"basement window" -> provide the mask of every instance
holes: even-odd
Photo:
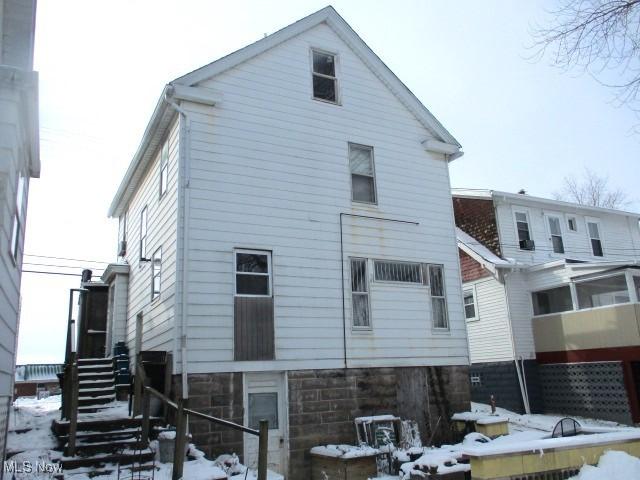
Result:
[[[470,374],[470,379],[471,387],[478,387],[482,386],[481,376],[472,374],[471,376]]]
[[[573,310],[573,305],[571,295],[570,287],[567,285],[559,287],[532,293],[532,299],[534,312],[534,316],[569,311]]]
[[[249,428],[258,429],[260,420],[267,420],[270,430],[278,429],[278,397],[276,392],[267,392],[263,393],[248,393],[248,412]]]
[[[336,65],[336,56],[329,53],[317,50],[312,50],[312,66],[313,88],[313,99],[334,103],[337,103],[337,90]]]
[[[581,282],[575,284],[578,299],[579,309],[584,309],[631,302],[625,274],[617,275]]]

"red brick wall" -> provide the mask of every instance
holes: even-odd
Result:
[[[494,208],[492,200],[481,199],[459,198],[453,197],[454,214],[456,226],[477,240],[498,256],[501,256],[500,246],[497,225]]]
[[[460,264],[462,277],[462,282],[467,282],[479,279],[490,275],[489,271],[482,267],[483,266],[463,251],[459,249]]]

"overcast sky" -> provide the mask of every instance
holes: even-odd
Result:
[[[101,1],[39,0],[37,16],[35,68],[40,72],[41,178],[31,182],[26,240],[25,270],[78,272],[87,265],[99,275],[105,264],[36,257],[31,255],[109,262],[115,259],[117,222],[106,218],[107,208],[137,146],[163,86],[170,80],[257,40],[327,5],[324,1],[306,0],[276,1],[201,1],[117,0]],[[610,178],[611,184],[629,192],[633,201],[627,209],[640,210],[637,191],[640,136],[629,133],[640,121],[629,110],[612,106],[612,92],[579,72],[563,73],[543,61],[530,61],[530,27],[547,19],[546,12],[556,1],[407,1],[335,0],[333,6],[380,57],[462,144],[466,154],[450,166],[453,187],[489,188],[515,192],[523,187],[533,195],[549,196],[561,187],[562,178],[589,168]],[[18,363],[53,362],[63,360],[69,289],[78,286],[80,278],[24,273]]]

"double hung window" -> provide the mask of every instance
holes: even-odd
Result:
[[[151,289],[151,296],[152,300],[159,297],[161,292],[161,281],[162,259],[162,249],[160,246],[153,254],[152,259],[151,278],[152,276]]]
[[[602,243],[600,235],[599,223],[594,221],[587,221],[587,227],[590,240],[591,248],[592,252],[594,256],[603,257],[603,252]]]
[[[565,252],[564,247],[561,227],[561,223],[559,218],[555,216],[547,216],[549,228],[549,232],[552,244],[553,252],[558,254],[562,254]]]
[[[312,50],[312,66],[313,88],[313,95],[314,99],[335,103],[338,103],[338,89],[336,73],[336,59],[335,55],[329,53],[316,50]]]
[[[349,161],[351,176],[352,200],[356,202],[376,204],[376,191],[373,152],[373,147],[349,143]]]
[[[477,319],[477,310],[474,291],[473,289],[463,291],[463,300],[466,320],[473,320]]]
[[[363,258],[351,258],[351,280],[352,302],[352,323],[354,327],[368,328],[371,327],[368,278],[367,271],[367,259]]]
[[[271,296],[271,256],[270,252],[264,251],[238,250],[235,253],[235,296],[257,296],[266,297]]]
[[[428,266],[432,309],[433,327],[437,329],[445,329],[449,328],[444,279],[444,270],[442,265],[429,264]]]
[[[140,214],[140,260],[147,260],[147,250],[148,216],[148,210],[146,205],[142,210]]]
[[[162,197],[167,190],[168,182],[168,178],[169,148],[169,144],[168,139],[163,145],[161,150],[160,159],[160,171],[159,192],[159,196]]]
[[[522,250],[533,250],[534,246],[533,242],[531,238],[528,216],[527,212],[521,212],[515,212],[516,227],[518,236],[519,248]]]

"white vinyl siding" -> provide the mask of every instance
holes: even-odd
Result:
[[[346,331],[348,366],[463,365],[468,357],[447,165],[441,155],[426,153],[421,143],[430,134],[330,28],[322,24],[200,85],[220,93],[225,101],[214,108],[185,103],[191,118],[189,252],[188,318],[189,372],[232,371],[236,369],[339,368],[344,365],[343,309],[348,326],[351,320],[350,257],[444,264],[450,330],[433,333],[429,291],[424,287],[370,281],[371,331]],[[252,362],[241,366],[233,361],[233,332],[234,248],[272,250],[276,361]],[[309,53],[312,46],[338,54],[341,107],[311,100]],[[374,146],[378,207],[351,202],[351,183],[347,143]],[[377,216],[416,222],[407,224],[343,215],[341,240],[341,212],[369,215],[375,207]]]
[[[510,258],[525,264],[538,264],[565,258],[588,261],[596,259],[617,260],[628,260],[640,257],[640,231],[637,218],[603,212],[594,217],[594,212],[580,210],[580,206],[564,208],[560,205],[553,205],[553,211],[546,205],[533,202],[527,203],[524,197],[517,206],[495,197],[494,201],[503,257]],[[528,251],[520,249],[514,211],[527,210],[531,237],[535,244],[535,250]],[[562,225],[561,231],[564,254],[554,253],[547,219],[548,215],[559,217]],[[599,233],[603,251],[603,257],[595,257],[587,226],[588,219],[599,222]],[[566,216],[577,219],[577,232],[568,231]]]
[[[471,363],[507,361],[513,359],[513,350],[510,335],[510,328],[508,320],[508,311],[504,285],[491,276],[479,280],[463,284],[463,291],[475,293],[476,321],[468,322],[467,327],[469,339],[470,357]]]
[[[177,118],[171,123],[167,133],[169,152],[167,193],[160,201],[158,194],[158,179],[160,175],[160,160],[158,152],[152,152],[155,160],[147,171],[126,209],[129,237],[129,241],[137,245],[127,249],[125,259],[131,266],[129,273],[128,306],[126,328],[126,340],[131,351],[135,351],[135,336],[136,318],[139,313],[143,313],[143,328],[142,349],[147,350],[173,350],[174,316],[174,298],[176,286],[176,273],[177,209],[178,140],[179,124]],[[146,251],[152,253],[162,246],[162,295],[152,302],[150,282],[152,277],[152,261],[140,262],[140,250],[137,237],[141,229],[141,212],[146,205],[147,211]],[[157,148],[162,148],[160,143]]]

